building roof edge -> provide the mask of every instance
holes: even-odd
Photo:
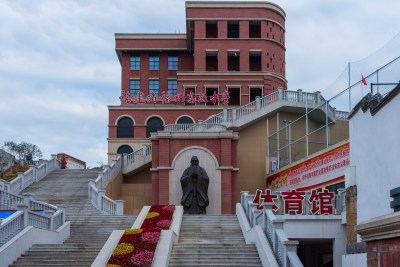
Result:
[[[186,1],[185,4],[185,8],[264,8],[272,10],[277,12],[281,14],[284,19],[286,15],[286,14],[282,7],[274,3],[266,1]]]

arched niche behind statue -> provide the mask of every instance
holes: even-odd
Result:
[[[193,146],[184,149],[177,153],[172,163],[171,169],[169,173],[169,204],[174,205],[182,205],[180,204],[182,197],[182,191],[180,179],[185,169],[190,166],[190,161],[193,156],[197,156],[199,160],[199,166],[205,169],[209,177],[209,184],[208,191],[209,205],[206,209],[206,214],[213,215],[217,215],[221,214],[221,172],[219,169],[218,161],[211,151],[205,148],[197,146]]]

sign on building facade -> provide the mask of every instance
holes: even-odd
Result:
[[[267,178],[266,183],[266,188],[269,189],[281,191],[291,189],[303,189],[308,188],[339,179],[343,179],[345,169],[350,165],[349,151],[350,152],[349,144],[345,144],[328,152],[313,158]]]

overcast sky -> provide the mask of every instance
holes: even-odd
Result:
[[[107,105],[118,104],[120,91],[120,65],[115,52],[114,33],[185,33],[185,6],[183,0],[98,0],[94,1],[80,0],[0,0],[0,145],[9,140],[25,141],[38,145],[47,159],[54,153],[64,152],[83,160],[91,167],[98,166],[98,162],[107,163]],[[274,1],[286,11],[286,70],[289,90],[303,89],[307,91],[324,90],[341,74],[348,62],[358,61],[368,56],[391,40],[400,30],[400,0],[295,0],[285,1]]]

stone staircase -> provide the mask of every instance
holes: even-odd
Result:
[[[104,215],[92,206],[88,199],[88,179],[96,179],[99,171],[87,170],[55,170],[38,183],[34,183],[21,193],[33,193],[36,199],[45,202],[56,205],[64,205],[66,208],[66,220],[71,221],[71,229],[70,236],[63,244],[57,245],[35,245],[10,266],[90,266],[100,251],[106,241],[113,230],[130,229],[137,217],[132,215],[126,216],[116,216]]]
[[[169,266],[258,266],[262,266],[257,250],[255,245],[246,245],[237,217],[234,215],[184,215],[182,222],[178,244],[175,244],[172,250]]]

